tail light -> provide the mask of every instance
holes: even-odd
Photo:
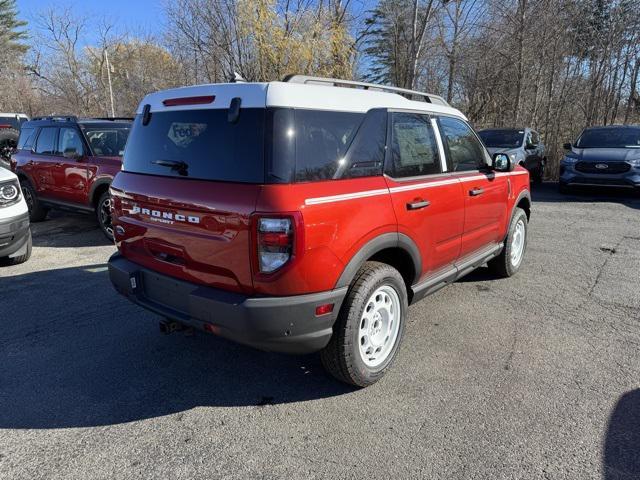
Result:
[[[294,243],[294,230],[293,219],[289,217],[276,218],[264,217],[259,217],[257,225],[257,244],[258,266],[260,273],[271,273],[277,270],[287,263],[292,256]]]

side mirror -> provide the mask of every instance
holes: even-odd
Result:
[[[537,148],[537,145],[536,145],[532,143],[528,143],[525,145],[525,149],[528,150],[532,150]]]
[[[506,154],[502,153],[496,153],[493,157],[493,163],[492,170],[499,172],[508,172],[512,171],[514,166],[512,161],[510,157]]]
[[[564,143],[563,146],[564,150],[570,151],[572,148],[572,144],[570,143]]]
[[[76,159],[80,158],[80,155],[75,148],[67,148],[63,153],[63,157],[65,158],[72,159]]]

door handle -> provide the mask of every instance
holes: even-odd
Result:
[[[419,200],[419,201],[408,203],[406,205],[407,210],[416,210],[428,207],[430,204],[430,202],[426,200]]]
[[[484,189],[480,188],[477,188],[470,190],[469,193],[470,196],[478,196],[484,193]]]

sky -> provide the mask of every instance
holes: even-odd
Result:
[[[70,6],[73,10],[77,10],[79,15],[92,15],[97,22],[88,22],[92,24],[98,23],[103,16],[111,23],[122,26],[122,30],[135,34],[160,34],[165,20],[162,6],[164,0],[20,0],[16,0],[20,18],[31,23],[27,28],[32,30],[39,11],[47,10],[50,6]],[[360,15],[374,4],[374,0],[352,0],[351,6],[355,15]],[[88,43],[95,39],[87,38]]]
[[[94,16],[98,24],[101,17],[105,17],[111,23],[122,26],[124,30],[144,34],[155,34],[161,31],[164,20],[162,8],[162,0],[56,0],[16,0],[20,18],[33,24],[38,12],[46,10],[50,7],[69,6],[81,16],[88,15]],[[26,28],[31,29],[32,25]]]

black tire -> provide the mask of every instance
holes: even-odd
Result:
[[[488,262],[489,268],[497,275],[504,278],[513,276],[517,273],[521,266],[526,250],[528,238],[528,220],[525,211],[518,207],[516,207],[510,223],[508,233],[504,243],[503,251],[496,257]],[[514,249],[514,237],[520,225],[522,225],[524,235],[521,253],[516,262],[512,257],[512,253]]]
[[[110,241],[114,242],[114,235],[112,223],[111,204],[111,198],[108,190],[101,194],[95,207],[96,219],[103,233]]]
[[[10,159],[11,155],[16,149],[19,136],[19,132],[12,128],[2,128],[0,131],[0,161],[4,161],[8,166]]]
[[[408,308],[408,300],[406,288],[403,278],[397,270],[387,264],[376,262],[366,262],[356,275],[350,287],[334,326],[334,333],[329,343],[321,352],[321,360],[326,370],[340,381],[360,387],[365,387],[378,381],[390,367],[397,354],[404,333],[406,312]],[[386,354],[379,365],[371,366],[366,364],[360,352],[361,328],[365,323],[363,316],[367,308],[377,300],[370,297],[381,288],[389,290],[391,294],[388,299],[392,303],[392,291],[396,293],[399,309],[399,315],[394,315],[394,319],[387,320],[391,325],[396,318],[398,322],[396,333],[389,333],[383,341]],[[386,341],[392,341],[391,345],[386,346]],[[378,325],[385,322],[377,320]],[[392,340],[391,335],[395,335],[395,341]],[[384,296],[387,294],[383,293],[376,296]]]
[[[36,223],[45,220],[49,210],[48,208],[44,207],[38,199],[35,190],[29,181],[23,178],[20,183],[23,194],[28,207],[30,222]]]
[[[22,254],[17,256],[13,256],[7,257],[7,265],[15,265],[23,263],[27,261],[30,257],[32,253],[32,239],[31,232],[29,229],[28,237],[26,245],[26,248]]]

